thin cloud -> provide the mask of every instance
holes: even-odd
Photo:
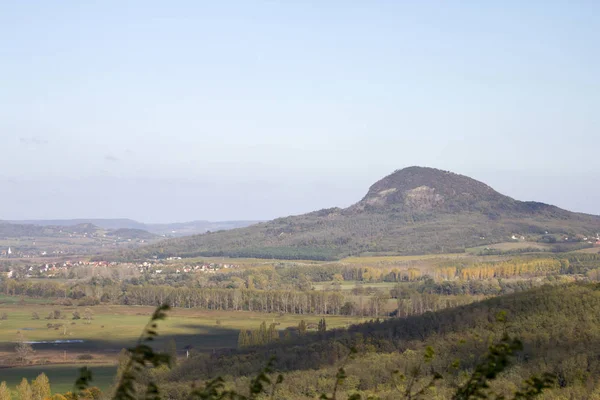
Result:
[[[46,145],[49,143],[48,140],[38,137],[33,136],[29,137],[20,137],[19,140],[22,144]]]
[[[113,155],[108,154],[110,155],[105,155],[104,158],[106,161],[116,162],[119,161],[119,158],[118,158]]]

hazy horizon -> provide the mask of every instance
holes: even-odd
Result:
[[[361,199],[372,183],[398,169],[412,165],[430,166],[470,176],[515,199],[546,202],[573,211],[600,214],[600,189],[597,184],[600,162],[596,149],[600,119],[600,52],[597,45],[600,2],[510,2],[468,5],[457,2],[438,4],[387,2],[251,2],[231,1],[215,3],[145,1],[86,3],[69,1],[56,4],[37,1],[0,3],[0,73],[4,77],[0,98],[0,219],[128,218],[148,223],[200,220],[264,220],[336,206],[345,207]]]

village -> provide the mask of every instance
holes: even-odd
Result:
[[[164,275],[171,274],[190,274],[194,273],[207,274],[213,274],[221,270],[234,269],[238,269],[240,265],[225,263],[206,263],[175,265],[169,263],[165,263],[157,260],[140,263],[96,261],[88,261],[81,260],[77,261],[64,261],[49,263],[38,263],[17,267],[4,267],[4,271],[6,278],[65,278],[69,279],[76,278],[78,274],[75,273],[75,269],[88,271],[87,275],[94,276],[97,271],[99,275],[108,270],[128,270],[136,274]]]

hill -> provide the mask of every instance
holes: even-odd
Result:
[[[393,370],[408,370],[419,363],[419,355],[428,345],[435,349],[435,359],[431,367],[438,371],[444,371],[444,380],[439,386],[449,388],[461,380],[461,374],[448,369],[449,365],[460,359],[458,371],[469,371],[479,361],[490,343],[498,341],[504,332],[522,340],[524,349],[509,372],[499,378],[498,386],[512,388],[528,376],[548,372],[556,376],[561,390],[579,391],[563,398],[583,398],[582,393],[591,391],[600,370],[598,356],[600,349],[600,318],[600,292],[597,284],[572,284],[568,285],[546,286],[528,291],[502,296],[463,306],[406,318],[396,318],[351,326],[347,331],[338,329],[319,334],[283,338],[268,346],[244,348],[214,357],[196,357],[184,363],[165,377],[167,381],[188,381],[201,376],[210,377],[225,375],[230,379],[256,374],[271,357],[275,357],[274,368],[285,373],[284,383],[280,393],[284,398],[314,398],[313,392],[332,390],[335,369],[347,358],[349,348],[357,348],[358,354],[346,364],[345,369],[353,384],[343,389],[368,395],[375,393],[383,398],[394,398],[394,387],[389,380]],[[496,320],[501,311],[507,316],[506,323]],[[439,398],[447,398],[442,391]]]
[[[8,223],[0,221],[0,238],[42,237],[48,237],[63,236],[67,234],[91,235],[97,233],[100,229],[99,227],[90,223],[81,223],[68,226],[48,225],[40,226],[42,225],[20,224]]]
[[[10,223],[25,225],[50,226],[63,226],[65,227],[83,224],[92,224],[104,229],[116,230],[117,229],[145,229],[145,224],[129,219],[98,219],[92,218],[90,219],[60,219],[38,220],[18,220],[6,221]]]
[[[108,231],[106,234],[107,237],[114,237],[126,239],[142,239],[147,240],[156,239],[158,236],[145,230],[129,228],[122,228],[111,231]]]
[[[203,220],[180,223],[148,224],[129,219],[95,219],[67,219],[45,220],[23,220],[5,221],[8,223],[20,225],[34,225],[42,227],[49,226],[57,226],[68,227],[85,224],[92,224],[103,229],[110,230],[131,229],[150,232],[151,234],[174,237],[204,233],[208,231],[225,230],[249,226],[260,221],[207,221]]]
[[[432,168],[410,167],[395,172],[372,185],[363,199],[350,207],[325,209],[302,215],[280,218],[244,228],[168,240],[118,256],[128,258],[138,258],[172,256],[227,256],[290,259],[337,259],[348,255],[379,254],[409,254],[463,252],[466,248],[509,241],[515,234],[518,239],[576,242],[586,237],[595,237],[600,231],[600,217],[567,211],[544,203],[516,200],[497,192],[487,185],[468,177]]]

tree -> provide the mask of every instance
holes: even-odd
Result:
[[[84,318],[86,321],[86,323],[90,324],[93,318],[93,313],[91,309],[90,308],[86,308],[84,312]]]
[[[31,385],[32,397],[33,400],[43,400],[47,397],[51,397],[51,389],[49,380],[46,375],[42,373],[33,381]]]
[[[268,331],[268,339],[269,343],[272,342],[279,340],[279,334],[276,328],[276,324],[275,323],[271,323],[269,326]]]
[[[15,348],[16,354],[17,352],[17,357],[23,364],[27,364],[34,353],[34,351],[31,345],[25,341],[25,339],[22,333],[18,332],[17,337],[17,344]]]
[[[171,339],[167,344],[165,353],[169,355],[171,363],[171,366],[174,367],[177,363],[177,348],[176,343],[174,339]]]
[[[78,311],[75,311],[71,314],[73,315],[72,319],[74,320],[78,320],[82,318],[81,317]]]
[[[32,315],[32,320],[39,320],[40,318],[38,313],[37,312],[33,312]]]
[[[29,383],[26,378],[23,378],[21,382],[16,388],[19,396],[19,400],[33,400],[32,391],[31,387]]]
[[[78,397],[78,399],[85,400],[95,400],[99,399],[102,395],[102,394],[101,390],[97,387],[92,387],[81,391],[81,392]]]
[[[300,336],[302,336],[306,334],[307,329],[307,325],[305,321],[303,320],[301,320],[298,326],[298,331]]]
[[[260,324],[258,336],[260,342],[255,344],[259,345],[263,345],[269,343],[269,334],[267,330],[266,322],[264,321]]]
[[[325,333],[327,329],[326,321],[323,317],[319,322],[318,327],[318,332],[321,333]]]
[[[0,383],[0,400],[12,400],[12,395],[10,390],[7,386],[6,381],[5,383],[4,381]]]
[[[238,337],[238,348],[243,348],[249,346],[249,340],[250,340],[248,332],[245,330],[241,330]]]

